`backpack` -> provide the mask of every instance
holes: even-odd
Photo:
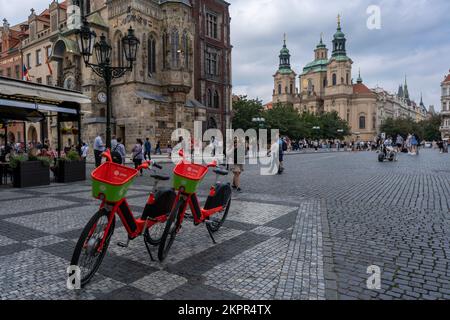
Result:
[[[288,146],[286,142],[284,140],[282,144],[282,149],[283,151],[287,151],[288,150]]]
[[[117,151],[119,145],[118,143],[112,152],[111,151],[111,156],[114,163],[118,164],[122,164],[123,163],[123,159],[121,154]]]

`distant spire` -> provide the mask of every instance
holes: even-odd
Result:
[[[321,32],[320,37],[320,44],[323,44],[323,32]]]
[[[282,46],[286,47],[286,43],[287,37],[285,32],[283,36],[283,41],[284,45]]]
[[[338,29],[341,29],[341,15],[339,14],[338,13],[337,20]]]
[[[359,67],[359,75],[357,81],[358,84],[362,84],[363,82],[363,80],[361,76],[361,70]]]

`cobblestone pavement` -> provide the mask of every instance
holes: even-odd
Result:
[[[98,202],[90,197],[90,182],[71,184],[53,184],[49,187],[22,189],[0,188],[0,299],[293,299],[450,299],[450,251],[449,247],[450,165],[449,157],[427,149],[418,157],[402,155],[398,163],[378,163],[375,153],[334,153],[291,155],[285,159],[286,175],[269,177],[260,175],[257,167],[246,166],[242,179],[244,192],[234,195],[229,217],[216,236],[217,244],[213,245],[204,226],[194,227],[190,221],[186,221],[165,263],[151,262],[140,237],[131,243],[129,248],[121,248],[115,244],[126,239],[125,229],[118,223],[108,252],[96,276],[84,290],[74,292],[66,289],[66,272],[74,247],[83,227],[98,208]],[[129,202],[135,212],[142,212],[151,184],[149,177],[138,177],[129,194]],[[367,268],[373,264],[381,268],[381,290],[369,290]],[[206,179],[200,191],[201,201],[206,198],[208,187],[215,179],[211,176]],[[172,166],[165,164],[165,173],[170,172]]]

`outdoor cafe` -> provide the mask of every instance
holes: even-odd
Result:
[[[78,145],[82,144],[81,105],[90,103],[90,99],[80,92],[39,84],[2,77],[0,77],[0,137],[4,138],[0,140],[4,145],[0,147],[0,185],[12,185],[16,187],[27,187],[50,184],[50,179],[52,175],[57,182],[68,182],[85,180],[85,161],[68,161],[62,154],[62,124],[70,122],[78,128],[74,131]],[[26,123],[39,123],[41,132],[40,139],[42,144],[48,137],[49,132],[55,132],[57,142],[54,157],[45,150],[33,150],[36,148],[30,148],[30,139],[35,140],[35,136],[30,138],[26,129]],[[7,131],[16,126],[23,123],[23,129],[20,133],[22,149],[18,155],[11,146],[13,141],[9,141],[12,134]],[[49,123],[56,127],[55,131],[48,130]]]

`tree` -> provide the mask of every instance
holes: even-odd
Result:
[[[232,127],[235,129],[243,129],[245,132],[249,129],[258,129],[258,124],[252,121],[255,118],[261,117],[263,112],[262,100],[254,99],[249,100],[246,96],[240,96],[238,100],[233,103],[233,112]]]
[[[268,110],[264,111],[263,116],[266,121],[266,127],[269,129],[278,129],[281,135],[292,137],[299,137],[304,135],[306,127],[302,122],[300,116],[298,112],[292,105],[276,104],[273,108]]]
[[[397,135],[401,135],[405,138],[410,134],[415,134],[420,140],[433,141],[440,139],[440,134],[439,130],[441,123],[440,116],[434,116],[433,118],[424,120],[418,123],[410,118],[387,119],[380,128],[382,133],[383,131],[387,136],[391,136],[394,140]]]

